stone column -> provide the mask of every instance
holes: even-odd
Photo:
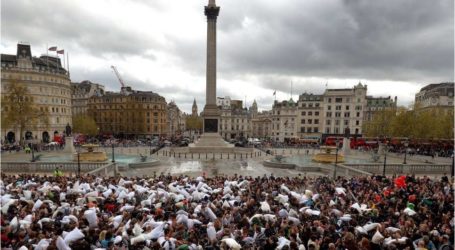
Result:
[[[204,120],[204,132],[215,133],[219,133],[219,116],[220,116],[216,102],[216,23],[220,8],[215,4],[215,0],[209,0],[208,6],[205,6],[205,14],[207,17],[207,49],[206,82],[206,104],[204,108],[203,114]]]

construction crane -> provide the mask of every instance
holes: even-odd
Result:
[[[111,66],[111,68],[112,68],[120,83],[123,89],[124,86],[125,88],[125,84],[123,80],[120,75],[115,66]]]

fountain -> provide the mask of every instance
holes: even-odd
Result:
[[[345,162],[344,161],[344,156],[340,154],[334,153],[332,153],[333,149],[336,152],[336,147],[330,146],[321,146],[320,149],[326,152],[317,153],[312,159],[314,162],[323,163],[335,163],[336,161],[339,163]]]
[[[80,162],[103,162],[107,160],[108,159],[106,153],[101,151],[95,151],[95,148],[97,148],[100,146],[96,144],[86,144],[81,146],[88,151],[86,152],[82,152],[73,154],[73,161],[78,161],[78,157]]]

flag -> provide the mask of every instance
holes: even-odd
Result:
[[[64,54],[64,50],[63,49],[61,50],[57,50],[57,54]]]
[[[47,50],[52,51],[57,51],[57,46],[52,46],[54,47],[51,47]]]
[[[273,93],[274,97],[276,94],[276,89]]]

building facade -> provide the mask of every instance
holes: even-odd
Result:
[[[103,96],[105,91],[104,90],[104,86],[100,84],[90,82],[90,81],[86,80],[79,83],[71,83],[72,93],[72,112],[73,116],[87,114],[88,108],[88,102],[90,97],[95,96]]]
[[[281,102],[275,101],[272,108],[271,115],[272,124],[271,135],[272,140],[279,142],[283,142],[288,141],[292,139],[298,138],[297,131],[297,113],[298,111],[297,104],[292,98],[288,101],[283,101]]]
[[[93,96],[89,98],[88,105],[88,114],[93,117],[99,129],[100,134],[107,135],[112,135],[120,137],[150,138],[156,136],[166,136],[168,132],[167,113],[167,104],[165,98],[151,91],[139,91],[133,90],[129,87],[122,87],[121,93],[107,92],[102,96]]]
[[[263,111],[254,116],[252,116],[252,137],[257,138],[266,139],[270,139],[270,136],[272,132],[272,126],[271,111]]]
[[[362,133],[362,127],[364,116],[364,112],[367,105],[366,95],[367,91],[367,86],[362,84],[360,82],[352,88],[342,89],[327,89],[323,95],[323,116],[324,122],[322,126],[323,134],[328,135],[344,135],[348,134],[352,136],[361,135]]]
[[[216,102],[222,104],[221,106],[218,106],[221,114],[219,127],[220,135],[226,140],[232,139],[247,138],[251,136],[251,115],[250,111],[246,108],[242,107],[243,103],[239,100],[232,100],[228,97],[223,98],[217,98],[217,100],[223,100],[223,102]]]
[[[62,65],[59,57],[47,56],[33,57],[31,51],[31,45],[24,43],[17,44],[17,55],[1,54],[1,67],[2,95],[8,95],[5,91],[8,84],[14,82],[26,86],[37,107],[48,114],[48,125],[40,123],[35,126],[30,126],[21,136],[18,128],[10,127],[2,127],[1,133],[3,140],[9,143],[17,142],[21,139],[38,141],[46,143],[52,141],[54,135],[62,135],[67,124],[72,125],[71,94],[71,89],[69,73]],[[9,107],[1,107],[3,111]]]
[[[415,96],[415,107],[417,110],[422,109],[440,108],[453,111],[454,103],[454,82],[445,82],[447,83],[430,84],[422,88]]]
[[[297,119],[297,124],[298,134],[299,138],[320,138],[322,133],[323,117],[323,95],[317,95],[305,93],[299,96],[298,104]]]
[[[397,106],[397,96],[393,100],[390,96],[386,97],[376,97],[368,96],[366,97],[367,105],[365,111],[364,117],[364,121],[372,121],[373,118],[375,114],[382,111],[389,110],[396,110]]]
[[[171,101],[167,106],[167,124],[168,136],[173,137],[182,134],[185,130],[185,116],[182,112],[178,107],[174,101]]]

